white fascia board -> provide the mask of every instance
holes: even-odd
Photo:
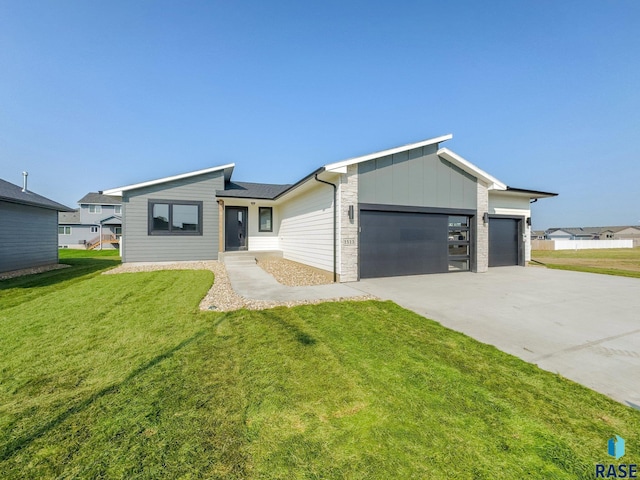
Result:
[[[301,193],[317,187],[328,186],[316,180],[314,174],[305,180],[298,184],[297,184],[284,194],[276,199],[276,204],[280,204],[285,202]],[[333,183],[335,183],[337,187],[339,183],[339,175],[333,175],[337,172],[322,171],[317,173],[318,177],[325,177],[320,179]]]
[[[232,163],[226,165],[190,172],[169,177],[167,177],[131,185],[125,186],[103,191],[103,194],[121,196],[124,191],[128,191],[145,187],[173,181],[191,177],[209,173],[222,170],[233,169],[236,165]]]
[[[325,169],[328,171],[336,171],[339,173],[344,173],[338,170],[339,169],[355,164],[409,150],[439,143],[449,140],[454,137],[450,134],[441,136],[406,145],[357,157],[330,164],[325,165]]]
[[[489,190],[506,190],[508,186],[467,160],[457,154],[446,148],[441,148],[437,151],[437,155],[445,159],[488,185]]]

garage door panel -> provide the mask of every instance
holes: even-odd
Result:
[[[490,218],[489,223],[489,267],[519,265],[519,220],[511,218]]]
[[[362,210],[360,214],[361,235],[360,240],[360,278],[448,272],[448,250],[447,237],[448,215],[400,212],[372,211]]]

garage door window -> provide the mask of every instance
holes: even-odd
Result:
[[[448,257],[449,271],[470,271],[470,226],[469,217],[465,216],[449,216],[448,231]]]

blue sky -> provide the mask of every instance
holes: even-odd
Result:
[[[291,184],[324,164],[449,133],[455,138],[443,144],[511,186],[557,192],[561,195],[532,205],[533,227],[640,224],[640,1],[578,1],[361,1],[235,1],[0,1],[0,177],[19,185],[22,171],[28,169],[31,190],[73,207],[85,193],[233,162],[235,180]]]

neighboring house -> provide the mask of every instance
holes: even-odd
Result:
[[[123,232],[121,251],[123,262],[213,260],[222,252],[279,250],[285,258],[332,272],[342,281],[354,281],[360,278],[458,271],[485,272],[489,266],[524,265],[530,254],[530,200],[557,195],[553,193],[511,188],[440,144],[453,136],[447,135],[323,166],[292,185],[232,182],[233,164],[226,165],[107,190],[104,194],[122,196]]]
[[[101,192],[90,192],[78,201],[80,208],[71,212],[60,213],[59,217],[58,238],[58,244],[60,248],[93,249],[118,249],[122,228],[122,205],[120,197],[105,195]]]
[[[58,219],[58,212],[71,212],[70,208],[8,182],[0,178],[0,222],[3,226],[0,230],[0,272],[4,272],[58,263],[58,249],[56,231]]]
[[[572,240],[601,240],[624,239],[640,239],[640,227],[632,226],[607,226],[603,227],[550,228],[546,232],[547,238],[551,240],[567,239]]]
[[[544,231],[533,231],[532,229],[531,234],[531,240],[546,240],[546,232]]]
[[[565,229],[553,228],[546,231],[546,236],[548,240],[568,240],[573,239],[573,235]]]
[[[640,227],[636,226],[624,226],[620,227],[612,227],[612,229],[615,228],[614,233],[614,238],[619,239],[640,239]]]

